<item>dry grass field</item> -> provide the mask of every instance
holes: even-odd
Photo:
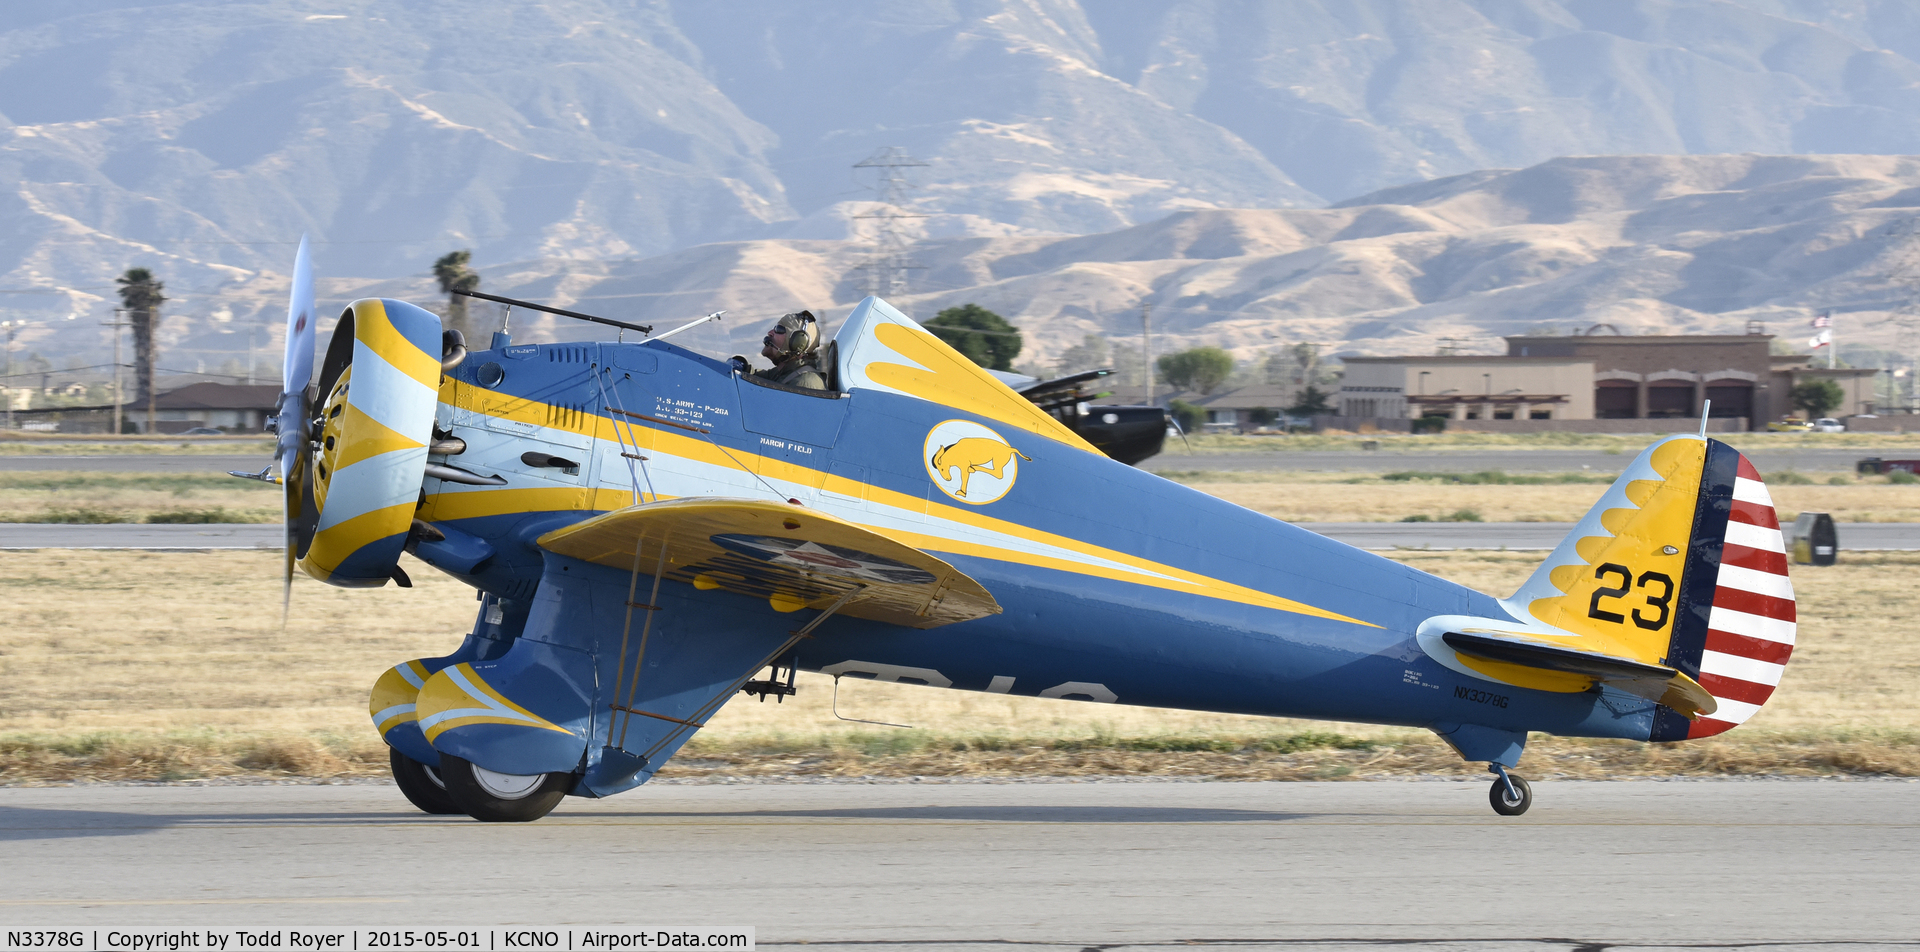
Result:
[[[473,592],[420,565],[410,566],[416,588],[346,591],[296,577],[291,620],[281,629],[277,554],[264,552],[151,553],[50,551],[0,553],[0,589],[7,597],[8,620],[0,641],[0,783],[121,778],[175,779],[232,775],[368,776],[384,772],[384,751],[365,719],[365,692],[380,671],[399,660],[446,653],[470,625]],[[1247,778],[1363,777],[1390,773],[1475,771],[1422,732],[1009,697],[847,680],[839,686],[842,715],[912,725],[903,731],[834,719],[830,679],[803,675],[801,695],[782,705],[735,699],[662,776],[1155,774]],[[1796,572],[1802,611],[1801,646],[1780,692],[1751,725],[1714,741],[1675,746],[1538,738],[1528,752],[1525,770],[1533,776],[1610,776],[1688,773],[1860,773],[1920,776],[1920,643],[1906,631],[1918,554],[1850,555],[1839,567]],[[1423,569],[1497,594],[1512,590],[1538,560],[1534,553],[1408,552],[1396,557]]]
[[[1285,471],[1175,471],[1164,475],[1251,509],[1292,522],[1398,521],[1415,515],[1439,521],[1463,510],[1489,522],[1568,522],[1580,518],[1605,491],[1609,477],[1578,473],[1538,476],[1461,474],[1483,482],[1463,484],[1442,475],[1413,478],[1398,474]],[[90,472],[28,471],[0,473],[0,522],[271,522],[279,519],[279,489],[274,485],[237,479],[215,472],[166,474]],[[1802,474],[1771,474],[1770,488],[1784,520],[1806,509],[1831,512],[1840,522],[1920,522],[1920,483],[1893,484],[1884,476],[1862,477],[1840,473]]]
[[[1171,442],[1166,452],[1176,455],[1190,449],[1196,453],[1277,452],[1357,449],[1362,442],[1374,442],[1384,451],[1409,453],[1466,448],[1522,451],[1542,448],[1587,449],[1628,455],[1637,453],[1655,439],[1647,434],[1588,434],[1559,432],[1520,434],[1449,432],[1439,434],[1343,433],[1338,431],[1321,434],[1267,435],[1201,434],[1190,436],[1185,443]],[[1920,448],[1920,425],[1904,433],[1734,433],[1713,435],[1743,451],[1797,448],[1858,449]]]
[[[1166,474],[1193,487],[1254,510],[1290,522],[1392,522],[1419,515],[1438,522],[1464,510],[1486,522],[1572,522],[1583,516],[1603,494],[1611,478],[1578,474],[1537,477],[1538,483],[1515,482],[1461,485],[1439,477],[1398,480],[1387,474],[1270,471],[1260,472],[1195,472]],[[1884,476],[1860,477],[1841,473],[1802,474],[1769,474],[1769,489],[1783,521],[1789,521],[1804,510],[1825,511],[1841,522],[1920,522],[1920,483],[1894,484]]]

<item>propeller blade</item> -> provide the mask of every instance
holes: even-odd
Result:
[[[295,550],[292,529],[289,525],[287,543],[285,549],[283,580],[283,602],[282,627],[285,628],[290,616],[290,602],[292,578],[295,565]]]
[[[307,237],[303,235],[296,257],[290,294],[283,374],[283,389],[278,408],[276,454],[283,491],[283,510],[287,541],[283,578],[283,627],[290,607],[292,574],[297,560],[310,542],[318,518],[309,473],[312,464],[310,387],[313,374],[316,332],[314,285]]]
[[[316,322],[314,287],[307,237],[303,236],[297,252],[290,294],[283,379],[283,392],[305,391],[310,384],[313,371],[316,335],[314,326]]]

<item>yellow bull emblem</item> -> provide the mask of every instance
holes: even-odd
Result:
[[[1005,478],[1007,468],[1014,456],[1027,461],[1032,460],[1006,443],[986,437],[968,437],[941,448],[932,455],[932,467],[946,482],[956,478],[954,471],[958,470],[959,488],[956,495],[962,498],[967,497],[967,487],[971,474],[979,472],[998,478]]]

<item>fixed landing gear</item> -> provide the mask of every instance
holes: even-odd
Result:
[[[1492,808],[1497,814],[1504,816],[1517,816],[1525,813],[1530,806],[1532,797],[1530,787],[1524,778],[1509,773],[1504,766],[1497,763],[1489,765],[1489,771],[1497,775],[1490,788],[1489,797]]]
[[[484,822],[526,822],[542,818],[559,803],[573,786],[574,775],[566,773],[515,775],[491,771],[454,756],[441,754],[442,765],[439,773],[447,794],[458,810]]]
[[[396,784],[405,797],[416,807],[429,814],[444,815],[465,813],[449,796],[436,768],[414,760],[396,749],[390,748],[390,767]]]

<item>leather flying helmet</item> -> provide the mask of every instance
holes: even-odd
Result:
[[[787,332],[785,354],[790,355],[804,354],[812,350],[819,341],[819,333],[815,316],[809,311],[804,310],[800,312],[786,314],[777,323],[777,327],[784,328]],[[774,344],[772,336],[768,335],[764,342],[768,347]]]

